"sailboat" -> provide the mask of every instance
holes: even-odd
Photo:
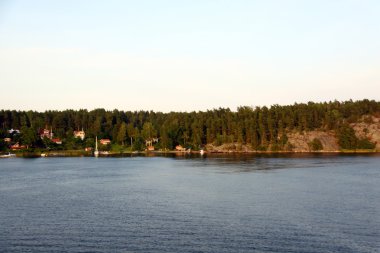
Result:
[[[97,137],[96,135],[96,140],[95,147],[94,156],[97,157],[99,156],[98,145]]]

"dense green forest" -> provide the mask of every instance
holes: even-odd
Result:
[[[317,129],[332,130],[336,131],[342,148],[373,147],[373,144],[365,140],[358,140],[353,133],[348,123],[356,122],[366,116],[371,115],[380,116],[380,102],[370,100],[350,101],[343,102],[305,103],[282,106],[278,105],[251,108],[247,106],[239,107],[236,112],[226,108],[195,112],[175,112],[165,113],[149,111],[126,111],[97,109],[92,111],[82,110],[48,111],[43,112],[29,111],[0,110],[0,148],[4,150],[7,146],[3,139],[8,138],[32,148],[42,148],[81,149],[88,146],[93,146],[95,137],[102,138],[109,138],[114,146],[129,147],[134,150],[144,150],[146,139],[159,138],[159,142],[155,144],[156,149],[172,149],[177,145],[197,150],[206,144],[211,143],[218,145],[235,142],[251,145],[254,150],[283,150],[287,148],[287,132],[292,131],[308,131]],[[54,136],[63,139],[63,145],[54,145],[47,140],[40,138],[38,132],[45,127],[53,130]],[[72,131],[82,129],[86,132],[86,138],[82,140],[74,138]],[[20,129],[20,134],[9,133],[9,129]],[[314,145],[318,147],[317,141]],[[367,117],[369,121],[372,117]]]

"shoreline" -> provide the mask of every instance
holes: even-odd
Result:
[[[104,152],[99,154],[99,157],[116,157],[139,156],[163,156],[167,155],[174,156],[204,156],[211,155],[209,156],[218,155],[279,155],[304,155],[320,155],[337,154],[335,155],[344,154],[380,154],[380,152],[375,150],[337,150],[335,151],[205,151],[203,155],[198,151],[185,152],[177,151],[135,151],[113,152]],[[40,158],[53,157],[94,157],[93,153],[79,150],[71,150],[69,151],[63,151],[31,152],[18,152],[14,153],[16,158],[35,158],[42,157]]]

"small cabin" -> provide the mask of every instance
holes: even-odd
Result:
[[[86,146],[85,151],[92,151],[94,149],[91,147],[87,147]]]
[[[101,139],[100,142],[101,145],[107,145],[111,144],[111,143],[110,139]]]
[[[51,139],[53,138],[53,134],[52,130],[47,129],[45,128],[46,129],[41,129],[39,132],[40,138],[42,139],[46,138]]]
[[[73,134],[75,138],[81,138],[79,139],[84,140],[85,136],[85,133],[82,129],[81,131],[74,131]]]
[[[62,140],[58,138],[55,138],[51,139],[52,142],[56,144],[61,145],[62,144]]]
[[[147,149],[149,151],[154,151],[155,150],[154,146],[148,146]]]
[[[4,138],[4,142],[10,143],[11,142],[11,138]]]
[[[10,146],[10,149],[13,150],[19,150],[27,148],[28,147],[24,145],[20,145],[18,142],[15,144]]]
[[[181,145],[177,145],[175,148],[176,151],[182,151],[180,152],[186,151],[186,148],[182,147]]]

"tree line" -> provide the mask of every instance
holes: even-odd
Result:
[[[287,133],[291,131],[332,130],[336,131],[342,148],[356,148],[360,145],[368,145],[353,137],[349,124],[364,119],[371,120],[370,115],[380,116],[380,102],[365,99],[358,101],[334,101],[319,103],[310,102],[306,103],[296,103],[292,105],[277,105],[258,107],[240,106],[236,111],[232,111],[228,108],[220,108],[211,110],[194,112],[172,112],[166,113],[150,111],[128,111],[97,109],[90,111],[83,109],[79,110],[49,111],[42,112],[32,111],[0,110],[0,138],[12,137],[14,141],[33,147],[42,148],[53,145],[46,140],[41,140],[38,134],[39,130],[45,128],[52,129],[56,137],[62,138],[64,144],[61,148],[70,149],[82,148],[86,146],[93,146],[95,137],[111,139],[113,144],[128,147],[138,151],[145,148],[145,140],[158,137],[157,149],[172,149],[177,145],[194,149],[198,149],[207,144],[212,143],[216,145],[235,142],[251,145],[254,150],[284,150],[287,146]],[[74,139],[73,131],[82,129],[86,132],[86,140]],[[19,129],[21,133],[10,137],[9,129]],[[4,142],[0,145],[5,146]]]

